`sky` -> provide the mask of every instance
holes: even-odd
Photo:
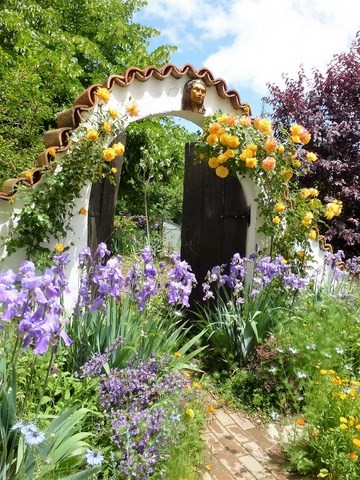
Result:
[[[234,89],[239,92],[242,103],[250,103],[253,116],[267,113],[262,111],[262,98],[268,94],[267,83],[283,86],[282,74],[287,74],[292,78],[296,78],[301,64],[309,78],[314,67],[323,73],[333,56],[349,49],[351,44],[360,28],[360,0],[147,0],[147,4],[134,19],[140,23],[158,29],[161,33],[151,44],[151,48],[161,45],[168,44],[176,46],[178,50],[171,58],[171,63],[179,67],[189,63],[197,69],[204,67],[210,70],[215,78],[222,78],[226,82],[228,89]]]

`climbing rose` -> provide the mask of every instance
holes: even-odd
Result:
[[[86,135],[88,140],[95,141],[98,139],[98,133],[96,129],[89,129],[88,131],[87,129]]]
[[[130,103],[126,108],[126,109],[130,116],[138,116],[139,114],[139,109],[136,103]]]
[[[108,102],[110,98],[110,93],[108,89],[106,88],[99,87],[96,91],[96,94],[99,99],[104,101],[105,103],[109,103]]]
[[[116,156],[122,156],[124,154],[125,150],[125,149],[124,145],[120,142],[115,144],[114,144],[112,148],[114,149]]]
[[[275,158],[271,157],[266,157],[262,162],[262,167],[264,170],[269,172],[274,170],[276,165],[276,161]]]
[[[221,165],[217,167],[215,171],[216,175],[221,178],[226,178],[229,174],[229,170],[228,168]]]
[[[111,161],[115,158],[116,154],[114,148],[112,148],[110,147],[103,150],[103,157],[106,161],[110,162]]]

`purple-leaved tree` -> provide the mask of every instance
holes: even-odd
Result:
[[[335,198],[343,202],[342,215],[331,220],[322,228],[322,232],[335,250],[340,249],[344,250],[347,256],[360,255],[360,87],[360,30],[349,50],[333,57],[324,74],[315,69],[312,78],[307,78],[301,66],[297,80],[284,75],[285,85],[283,89],[273,84],[268,85],[270,95],[263,100],[273,108],[271,116],[277,131],[281,125],[287,128],[294,123],[304,125],[312,134],[312,138],[306,149],[317,153],[318,159],[311,167],[309,172],[300,181],[307,187],[313,186],[319,189],[322,200],[331,200]]]

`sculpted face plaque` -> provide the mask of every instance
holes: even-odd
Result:
[[[198,79],[190,80],[184,85],[182,104],[182,109],[200,113],[205,113],[204,102],[206,94],[207,89],[203,81]]]

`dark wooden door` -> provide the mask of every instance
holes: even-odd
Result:
[[[100,242],[105,242],[109,245],[109,241],[114,228],[114,218],[119,189],[122,167],[123,157],[117,157],[111,162],[110,167],[114,167],[118,170],[114,175],[114,184],[106,178],[101,182],[92,185],[89,202],[88,221],[88,244],[93,254]],[[120,142],[125,145],[126,139],[126,134],[122,133],[113,140],[112,144]]]
[[[182,228],[181,245],[181,257],[190,264],[198,282],[198,286],[192,294],[192,300],[198,300],[203,297],[201,285],[207,272],[215,265],[228,264],[234,253],[238,253],[244,257],[246,253],[246,237],[248,225],[250,221],[250,211],[246,204],[243,191],[238,179],[234,177],[229,177],[222,179],[216,176],[214,170],[210,169],[206,163],[194,166],[194,144],[189,142],[186,147]]]

